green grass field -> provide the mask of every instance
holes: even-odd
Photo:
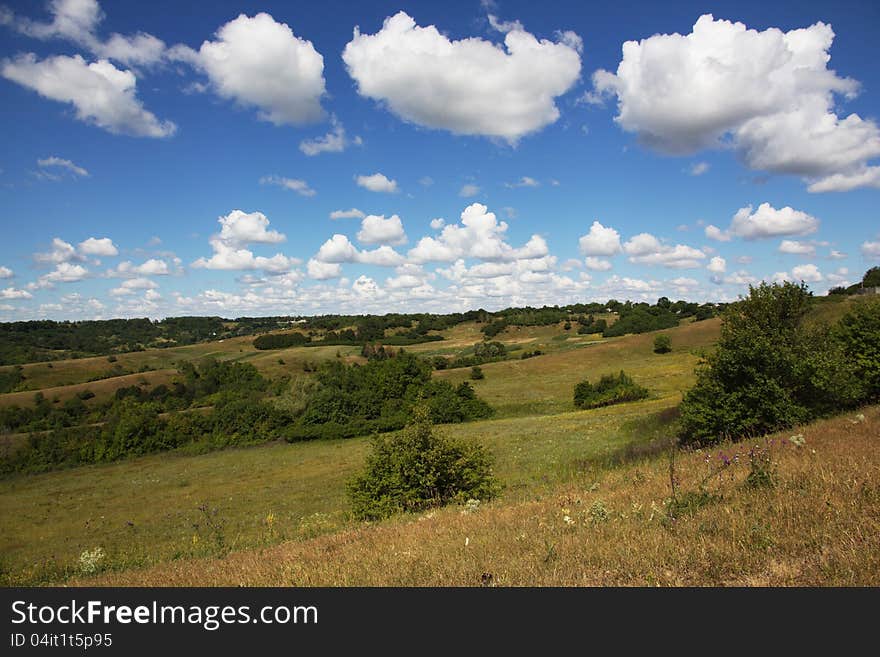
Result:
[[[79,554],[99,546],[107,553],[106,566],[115,573],[183,561],[191,569],[222,554],[300,543],[328,535],[351,536],[362,530],[350,516],[344,484],[361,466],[368,449],[367,437],[344,440],[280,443],[200,454],[179,451],[37,475],[16,475],[0,480],[0,575],[6,584],[57,584],[76,574]],[[483,365],[485,379],[472,382],[478,394],[497,410],[491,420],[440,427],[440,431],[486,446],[494,456],[496,474],[505,487],[492,508],[513,509],[555,497],[567,486],[589,486],[594,479],[606,476],[607,464],[623,453],[651,453],[668,435],[665,420],[695,379],[694,368],[704,350],[710,349],[719,337],[720,321],[713,319],[663,331],[672,337],[672,353],[653,354],[654,333],[607,339],[573,335],[558,326],[508,329],[498,336],[510,349],[542,349],[544,355],[523,360],[517,358]],[[47,397],[70,395],[86,387],[104,398],[131,379],[157,384],[174,376],[173,363],[181,359],[194,360],[208,356],[251,362],[269,376],[307,376],[302,365],[326,359],[361,360],[356,347],[326,347],[257,351],[248,337],[215,343],[119,355],[117,362],[126,368],[155,367],[156,371],[42,390]],[[574,411],[572,392],[576,382],[623,370],[651,392],[645,401],[586,411]],[[106,358],[25,366],[28,380],[50,384],[86,377],[109,366]],[[406,348],[425,355],[461,354],[482,338],[477,324],[470,323],[446,331],[446,340]],[[853,300],[821,306],[817,314],[823,322],[839,317]],[[469,380],[470,368],[435,372],[435,376],[455,382]],[[0,404],[29,403],[33,390],[0,396]],[[206,573],[202,582],[229,581]]]
[[[64,577],[83,550],[101,545],[117,568],[211,553],[216,539],[205,535],[203,505],[216,509],[226,545],[238,549],[334,531],[350,525],[344,482],[361,466],[368,444],[366,437],[348,440],[269,445],[197,455],[169,453],[33,476],[16,476],[0,481],[0,544],[4,571],[18,582],[45,582]],[[583,471],[594,463],[633,443],[645,442],[654,436],[639,419],[675,405],[693,375],[696,345],[709,346],[717,336],[719,322],[711,320],[670,331],[679,347],[667,355],[652,354],[650,333],[557,350],[535,358],[507,361],[485,365],[486,380],[475,382],[478,393],[498,409],[495,419],[445,427],[441,430],[487,445],[496,458],[496,469],[508,499],[527,499]],[[653,392],[649,401],[589,411],[574,411],[571,388],[579,379],[625,368]],[[294,371],[301,359],[351,357],[356,349],[328,347],[259,352],[232,345],[186,347],[191,358],[209,355],[246,359],[268,373]],[[513,339],[542,345],[554,335],[546,326],[517,331]],[[472,345],[474,326],[462,326],[450,339],[459,345]],[[436,373],[453,381],[465,379],[470,370],[466,368]],[[97,383],[111,384],[111,380],[83,385],[98,393]],[[149,351],[132,356],[155,358]],[[265,520],[271,513],[274,519],[270,528]],[[150,372],[140,376],[158,376],[163,372]]]

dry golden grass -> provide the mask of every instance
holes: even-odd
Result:
[[[686,585],[807,586],[820,585],[877,586],[880,579],[880,407],[865,408],[861,422],[855,414],[818,422],[777,436],[772,450],[776,471],[774,487],[753,488],[746,485],[747,459],[726,470],[724,479],[710,489],[721,497],[690,512],[668,519],[669,463],[664,456],[620,467],[590,471],[531,500],[490,502],[471,514],[453,507],[417,516],[405,516],[304,541],[293,541],[267,548],[232,553],[224,558],[174,561],[143,570],[130,570],[72,582],[76,584],[174,586],[192,585],[467,586],[489,581],[500,586]],[[690,453],[677,459],[681,490],[695,491],[707,468],[703,453]],[[727,454],[747,450],[750,444],[724,445]],[[797,448],[787,438],[801,432],[807,444]]]

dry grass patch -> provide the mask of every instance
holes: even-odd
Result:
[[[774,436],[775,486],[753,487],[746,485],[748,443],[722,446],[729,458],[739,450],[741,459],[708,488],[717,497],[671,519],[669,509],[669,463],[663,456],[621,467],[592,472],[531,499],[513,503],[500,500],[469,512],[459,507],[362,526],[303,542],[288,542],[270,548],[233,553],[224,558],[173,562],[145,570],[110,573],[74,584],[175,586],[186,585],[473,586],[489,583],[502,586],[661,585],[813,585],[877,586],[880,576],[880,407],[865,409],[862,420],[851,414]],[[695,490],[706,473],[705,453],[690,453],[677,460],[681,491]],[[789,437],[801,433],[805,443],[798,448]]]

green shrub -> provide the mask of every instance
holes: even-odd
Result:
[[[413,422],[397,434],[373,437],[371,448],[363,471],[348,483],[348,492],[356,518],[367,520],[380,519],[398,512],[413,512],[469,499],[487,500],[497,492],[490,455],[479,445],[446,438],[436,434],[433,429],[428,409],[421,405],[415,410]]]
[[[481,380],[485,378],[485,376],[480,366],[475,366],[471,368],[470,378],[473,380]]]
[[[653,349],[655,353],[662,354],[668,353],[672,350],[670,337],[666,334],[660,334],[655,337]]]
[[[859,303],[839,321],[833,332],[836,340],[840,345],[847,360],[853,365],[856,375],[866,388],[865,397],[870,400],[880,399],[880,300],[871,300]]]
[[[760,435],[783,429],[857,404],[864,396],[864,387],[857,379],[853,368],[840,344],[831,339],[829,329],[823,326],[813,327],[803,322],[811,301],[806,286],[786,282],[780,285],[763,283],[751,289],[747,298],[728,307],[724,313],[720,340],[716,351],[705,358],[697,370],[697,383],[685,396],[681,405],[681,442],[691,444],[707,444],[728,438],[737,439]]]
[[[636,384],[626,373],[622,371],[616,375],[611,374],[603,375],[596,384],[591,384],[587,379],[575,385],[574,394],[574,403],[576,408],[585,409],[595,408],[625,402],[643,399],[648,396],[648,390]]]
[[[309,342],[309,338],[304,334],[297,332],[273,334],[265,334],[259,336],[253,340],[253,345],[256,349],[261,350],[278,349],[304,345]]]

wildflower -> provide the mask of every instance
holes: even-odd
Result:
[[[573,525],[574,521],[571,517],[571,516],[567,514],[563,516],[563,522],[567,525]]]
[[[81,554],[79,559],[80,565],[80,571],[84,574],[95,574],[100,568],[105,556],[103,549],[101,547],[97,547],[92,550],[84,550]]]
[[[463,514],[476,512],[479,508],[481,503],[479,499],[470,498],[466,502],[463,510],[462,511]]]
[[[275,521],[276,517],[273,512],[269,512],[266,517],[265,520],[266,523],[269,528],[273,528],[272,527]]]
[[[805,443],[805,439],[803,434],[797,434],[790,437],[789,440],[791,443],[797,447],[802,447]]]
[[[851,420],[849,421],[853,424],[857,424],[860,423],[865,422],[866,419],[864,415],[865,414],[859,413]]]
[[[607,509],[601,500],[596,500],[591,506],[588,512],[590,520],[593,523],[603,522],[608,520],[609,514]]]

